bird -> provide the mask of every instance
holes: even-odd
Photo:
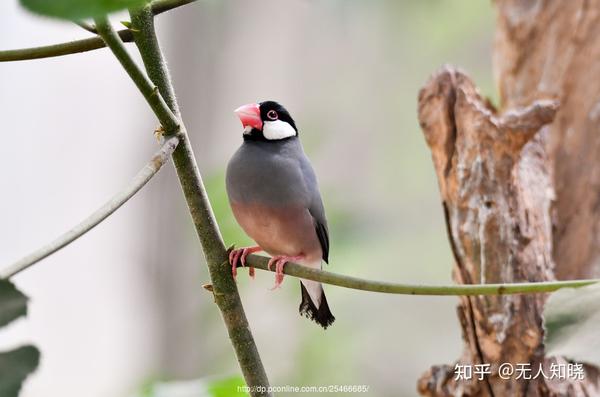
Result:
[[[274,289],[279,288],[284,280],[283,269],[288,261],[321,270],[323,261],[328,263],[330,246],[327,220],[315,173],[299,139],[296,123],[287,110],[278,102],[270,100],[244,105],[235,110],[243,126],[243,142],[228,163],[226,173],[226,189],[231,209],[237,222],[256,245],[230,250],[229,260],[235,279],[238,262],[244,267],[247,255],[261,251],[268,253],[271,257],[268,263],[269,270],[274,264],[276,272]],[[300,314],[314,321],[325,329],[335,321],[328,304],[322,284],[311,280],[301,279],[301,302],[299,308]],[[250,268],[249,273],[253,278],[255,269]]]

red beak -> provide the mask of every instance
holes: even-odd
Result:
[[[235,110],[235,112],[240,119],[244,128],[249,126],[258,130],[262,130],[263,124],[260,115],[260,109],[258,104],[247,104],[242,106]]]

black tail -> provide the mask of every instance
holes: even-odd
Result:
[[[299,313],[321,325],[325,329],[335,321],[335,318],[331,312],[328,305],[324,292],[322,293],[321,302],[319,308],[314,304],[307,290],[301,282],[301,288],[302,300],[299,307]]]

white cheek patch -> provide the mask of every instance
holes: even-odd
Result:
[[[263,134],[266,139],[271,140],[277,140],[286,138],[291,137],[296,135],[296,131],[289,123],[279,120],[273,121],[265,121],[263,124]]]

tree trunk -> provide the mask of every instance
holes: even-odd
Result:
[[[600,86],[600,0],[564,1],[506,0],[496,2],[498,17],[494,54],[494,65],[501,96],[501,110],[497,111],[479,95],[473,83],[461,72],[446,68],[431,78],[419,94],[419,120],[432,154],[446,217],[450,242],[455,258],[453,277],[460,283],[483,283],[537,281],[597,276],[600,258],[597,230],[600,224]],[[465,343],[464,352],[457,364],[481,370],[489,363],[489,374],[473,374],[471,379],[457,379],[454,365],[434,366],[419,380],[418,389],[421,394],[432,396],[559,396],[600,395],[600,378],[597,368],[585,366],[585,379],[563,378],[549,380],[552,365],[565,363],[565,358],[544,356],[541,316],[546,296],[538,294],[490,297],[461,297],[458,313]],[[503,362],[512,365],[513,374],[501,373]],[[532,372],[517,371],[519,363]]]

